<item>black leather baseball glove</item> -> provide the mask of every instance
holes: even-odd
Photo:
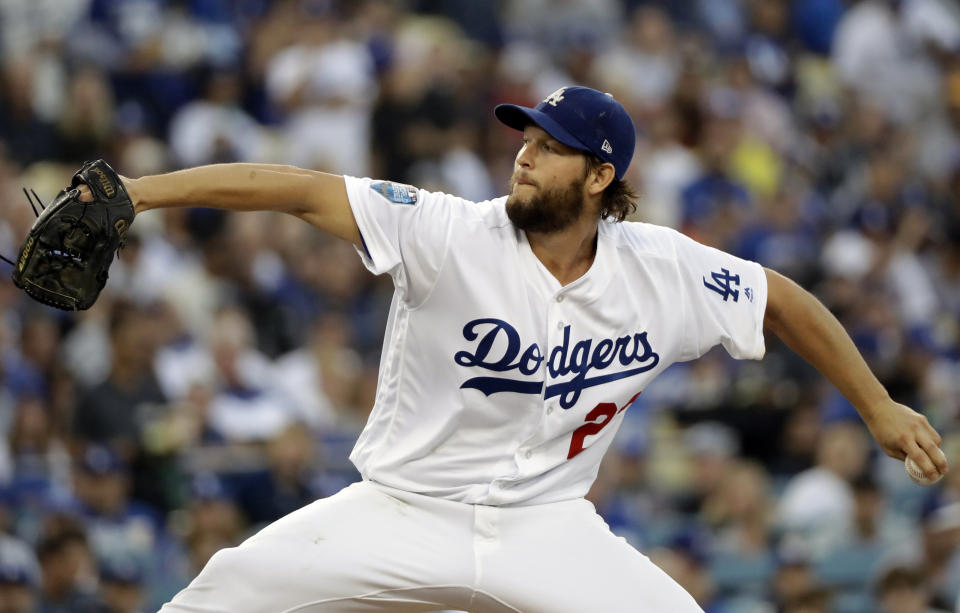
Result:
[[[37,218],[20,250],[13,272],[13,283],[39,302],[65,310],[84,310],[93,305],[107,280],[109,268],[118,249],[123,246],[127,231],[135,215],[133,204],[117,173],[103,159],[85,163],[73,177],[70,187],[61,191]],[[79,200],[81,184],[88,185],[93,197],[91,203]]]

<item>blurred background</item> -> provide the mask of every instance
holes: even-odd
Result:
[[[634,404],[589,496],[609,524],[683,584],[709,613],[915,613],[960,610],[960,10],[953,0],[357,0],[0,0],[0,252],[13,257],[34,216],[20,190],[27,185],[49,200],[84,160],[102,156],[128,177],[229,160],[271,162],[399,181],[480,200],[503,194],[521,136],[493,120],[492,107],[501,101],[533,105],[560,86],[582,83],[614,94],[634,116],[638,149],[627,177],[644,195],[636,219],[674,227],[706,243],[777,269],[813,291],[839,317],[894,398],[923,412],[941,433],[954,470],[935,487],[919,487],[907,479],[902,463],[882,456],[851,406],[813,370],[771,337],[764,361],[737,363],[720,351],[667,370]],[[366,274],[352,248],[293,218],[257,213],[235,215],[199,208],[139,216],[100,302],[86,313],[66,314],[33,303],[6,278],[0,282],[0,613],[151,612],[189,581],[217,549],[236,544],[263,525],[358,478],[346,457],[372,405],[391,282]]]

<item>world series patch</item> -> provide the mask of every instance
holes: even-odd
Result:
[[[377,182],[370,185],[371,189],[380,194],[388,200],[396,204],[411,205],[416,205],[418,200],[418,189],[410,185],[388,182]]]

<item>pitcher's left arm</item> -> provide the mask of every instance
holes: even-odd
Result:
[[[773,332],[793,350],[815,367],[835,385],[857,410],[872,434],[888,456],[903,460],[909,455],[931,479],[948,471],[946,459],[940,449],[941,437],[924,416],[904,405],[892,400],[884,387],[872,373],[851,339],[840,323],[818,299],[795,283],[782,275],[769,269],[765,269],[768,285],[768,295],[763,327]]]

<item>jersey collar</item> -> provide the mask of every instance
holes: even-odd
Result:
[[[565,286],[561,286],[559,281],[554,277],[533,252],[525,232],[515,229],[522,272],[529,282],[542,289],[553,299],[561,297],[585,304],[598,299],[606,289],[613,276],[613,268],[616,264],[614,260],[613,230],[611,222],[601,221],[598,226],[596,254],[590,268],[580,278]]]

